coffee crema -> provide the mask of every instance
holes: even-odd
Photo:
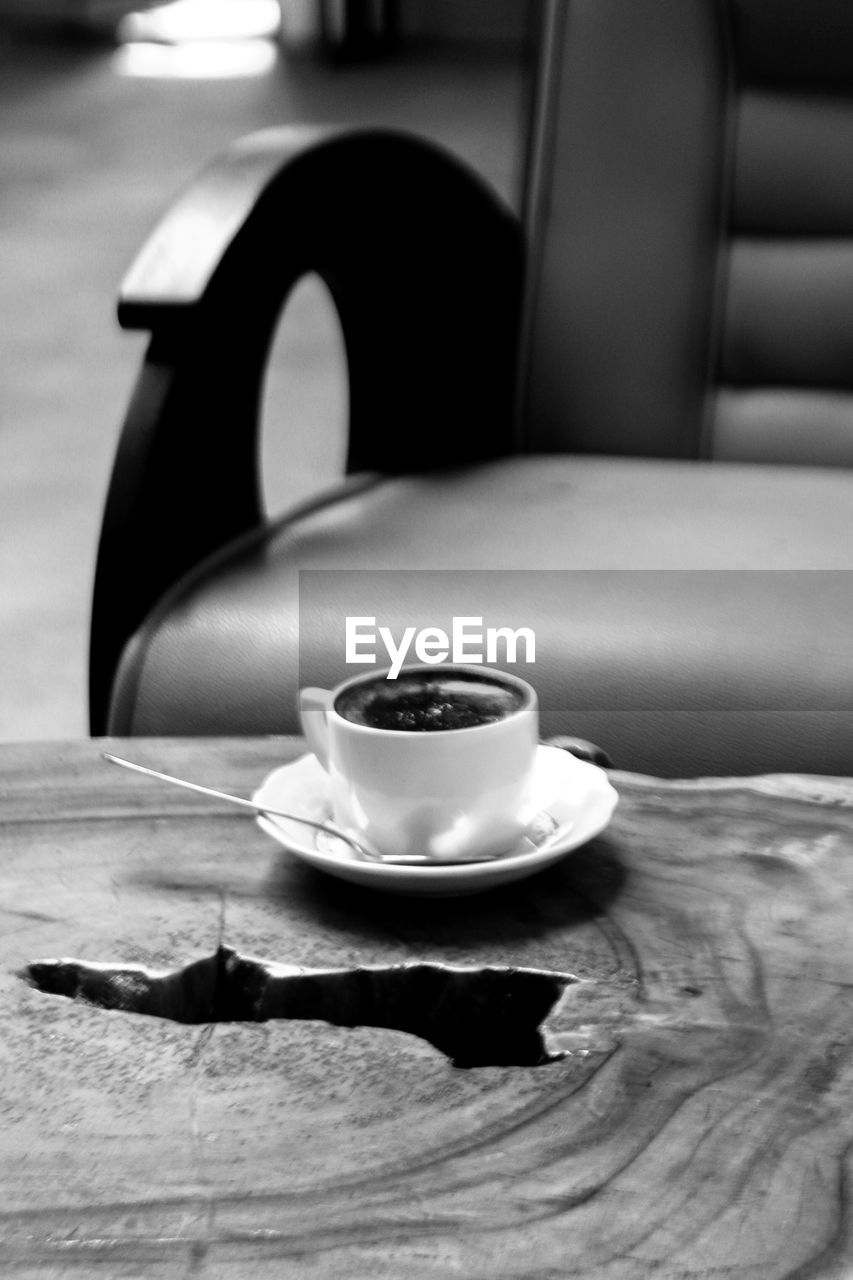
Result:
[[[336,712],[350,722],[377,729],[419,733],[455,730],[480,726],[502,720],[521,709],[525,701],[524,692],[512,684],[499,682],[494,677],[456,671],[444,675],[438,669],[423,672],[403,673],[394,680],[379,677],[353,685],[339,694],[335,702]]]

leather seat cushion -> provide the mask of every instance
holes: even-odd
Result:
[[[344,617],[373,617],[399,640],[405,626],[450,628],[453,616],[481,617],[485,627],[530,627],[536,635],[535,663],[514,666],[540,690],[543,734],[569,733],[599,741],[620,767],[665,775],[778,771],[847,773],[853,753],[853,577],[853,477],[843,470],[560,455],[510,459],[450,473],[402,478],[365,477],[303,511],[225,549],[171,591],[125,651],[113,701],[110,732],[136,735],[298,732],[295,695],[300,684],[333,683],[361,669],[345,666]]]

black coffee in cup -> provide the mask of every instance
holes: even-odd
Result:
[[[384,675],[352,685],[339,694],[334,705],[338,714],[351,722],[377,729],[413,732],[434,732],[474,727],[499,721],[519,710],[525,703],[525,692],[508,681],[504,683],[493,676],[455,669],[444,672],[437,667],[415,671],[404,671],[395,679],[387,679]]]

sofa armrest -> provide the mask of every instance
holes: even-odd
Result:
[[[90,654],[90,718],[92,733],[103,732],[114,671],[126,641],[168,587],[217,548],[263,523],[258,467],[259,410],[266,360],[283,303],[293,285],[309,271],[323,278],[338,309],[348,364],[350,413],[347,470],[407,473],[498,456],[511,451],[515,364],[522,270],[521,232],[516,218],[469,168],[435,145],[399,131],[281,128],[250,135],[226,150],[176,201],[147,241],[122,285],[118,316],[123,327],[151,331],[151,342],[124,423],[107,498],[95,577]]]

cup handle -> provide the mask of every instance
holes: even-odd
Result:
[[[329,767],[329,754],[327,714],[332,704],[333,693],[325,689],[309,687],[299,691],[299,711],[303,734],[321,766],[327,771]]]

